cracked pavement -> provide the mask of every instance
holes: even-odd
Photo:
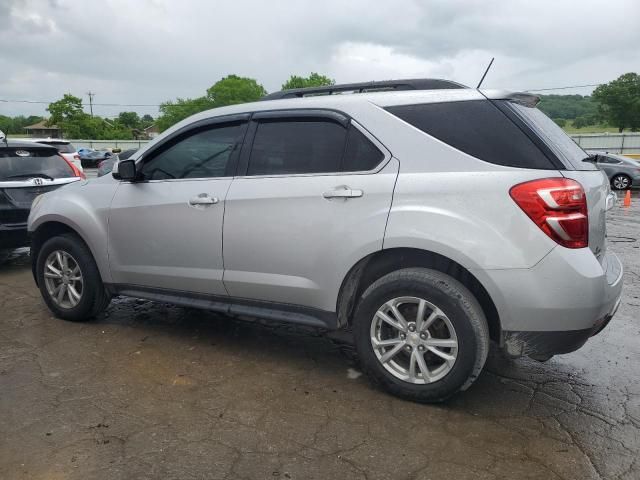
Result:
[[[636,191],[631,209],[616,208],[609,216],[609,247],[619,254],[626,268],[623,302],[611,325],[579,351],[541,363],[527,359],[507,360],[494,348],[482,375],[475,385],[446,404],[434,406],[411,404],[373,389],[360,374],[352,349],[315,330],[285,325],[270,325],[134,299],[114,299],[106,315],[91,323],[76,324],[54,319],[45,307],[32,280],[27,252],[16,252],[8,264],[0,267],[0,478],[5,479],[348,479],[636,479],[640,478],[640,246],[640,200]]]

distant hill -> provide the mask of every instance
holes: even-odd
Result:
[[[575,95],[542,95],[538,107],[553,119],[557,119],[574,120],[579,117],[596,117],[598,110],[598,103],[589,96]]]

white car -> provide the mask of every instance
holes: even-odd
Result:
[[[75,146],[66,140],[60,139],[45,138],[47,139],[31,139],[29,140],[38,143],[50,145],[56,148],[60,154],[62,156],[69,162],[73,164],[80,172],[83,172],[80,156],[77,151]]]

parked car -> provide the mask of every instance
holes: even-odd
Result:
[[[68,141],[60,139],[38,139],[30,140],[39,143],[55,147],[58,151],[66,160],[70,162],[81,172],[83,171],[83,168],[80,156],[76,150],[75,146]]]
[[[608,153],[599,153],[593,156],[596,161],[596,165],[605,172],[610,181],[613,188],[617,190],[625,190],[634,186],[640,185],[640,163],[636,160],[620,155],[612,154]]]
[[[98,167],[99,163],[106,159],[111,158],[113,154],[109,151],[105,150],[95,150],[87,151],[85,148],[84,151],[80,153],[80,159],[84,168],[94,168]]]
[[[32,200],[41,194],[55,190],[62,186],[81,179],[81,173],[62,157],[54,147],[30,142],[19,142],[2,139],[0,143],[0,258],[6,257],[6,253],[13,249],[29,245],[27,230],[27,220]]]
[[[334,86],[278,92],[259,102],[207,110],[179,123],[114,167],[113,174],[44,195],[35,201],[29,221],[35,279],[46,304],[57,317],[74,321],[88,320],[105,309],[112,295],[132,296],[221,312],[352,332],[362,368],[375,383],[404,398],[424,402],[441,401],[470,386],[483,369],[491,339],[511,357],[526,355],[541,360],[576,350],[608,324],[620,303],[623,267],[606,242],[605,210],[613,206],[615,197],[604,174],[585,159],[587,154],[535,106],[539,99],[532,94],[466,88],[454,82],[429,79]]]
[[[98,169],[97,176],[100,177],[112,172],[114,166],[117,161],[127,159],[133,155],[138,149],[130,149],[123,152],[106,159],[102,161],[98,164]]]

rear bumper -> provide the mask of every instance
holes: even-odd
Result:
[[[24,224],[0,225],[0,249],[9,249],[23,247],[29,245],[29,237],[27,229],[27,223]]]
[[[589,249],[572,250],[557,246],[537,265],[529,269],[482,271],[486,276],[488,288],[500,316],[502,330],[501,343],[509,355],[550,355],[571,352],[581,347],[589,337],[602,330],[610,321],[618,307],[622,291],[623,266],[617,256],[609,251],[600,263]]]

